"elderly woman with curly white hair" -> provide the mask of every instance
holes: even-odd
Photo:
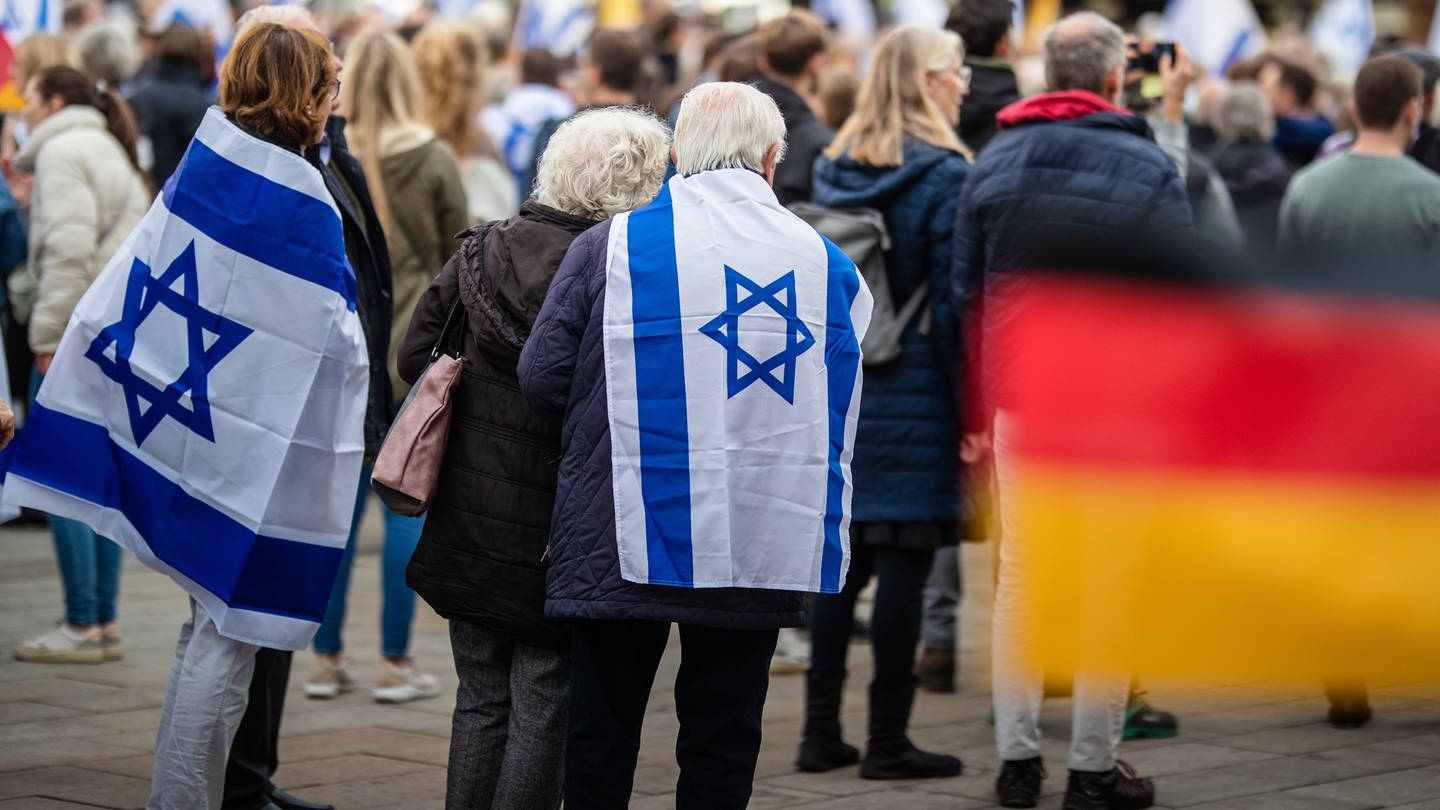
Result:
[[[451,430],[434,502],[407,572],[408,583],[449,623],[458,682],[449,764],[446,807],[558,808],[568,703],[569,637],[565,627],[544,617],[546,553],[561,445],[560,420],[532,409],[520,393],[516,375],[517,360],[554,275],[573,239],[599,221],[649,202],[659,190],[665,169],[669,137],[663,125],[649,114],[630,109],[608,108],[584,112],[559,128],[541,158],[534,193],[514,218],[473,228],[419,302],[397,359],[401,375],[414,382],[437,344],[461,351],[467,362],[455,396]]]

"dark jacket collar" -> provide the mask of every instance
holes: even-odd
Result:
[[[763,77],[756,81],[755,86],[775,101],[780,110],[786,125],[787,131],[804,122],[818,119],[804,98],[790,88],[774,80]]]

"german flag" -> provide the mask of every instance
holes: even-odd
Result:
[[[1216,290],[1089,278],[1027,277],[1007,302],[1008,316],[986,333],[986,344],[1004,352],[1006,400],[1000,404],[1011,476],[999,494],[1015,524],[1006,529],[1006,542],[1024,543],[1034,664],[1050,672],[1142,673],[1146,676],[1440,680],[1440,305],[1426,299],[1309,292]]]

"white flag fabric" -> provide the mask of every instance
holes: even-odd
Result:
[[[1172,37],[1181,42],[1195,61],[1216,76],[1223,76],[1232,63],[1259,53],[1265,48],[1266,40],[1263,26],[1250,0],[1169,0],[1165,12],[1167,27]]]
[[[863,42],[871,42],[875,38],[877,26],[875,8],[869,0],[814,0],[811,11],[846,34]]]
[[[692,588],[741,587],[836,593],[842,588],[849,563],[850,464],[861,389],[860,342],[869,323],[872,299],[855,266],[840,250],[779,204],[762,176],[735,168],[672,178],[652,204],[611,221],[603,329],[618,548],[622,578],[631,582]]]
[[[521,52],[534,48],[547,48],[558,57],[563,58],[577,55],[595,26],[595,15],[592,6],[583,0],[523,0],[516,18],[516,37]]]
[[[176,23],[183,24],[198,30],[209,30],[214,37],[216,44],[223,48],[231,44],[233,37],[234,19],[228,0],[163,0],[149,19],[150,30],[158,31]]]
[[[184,587],[228,638],[280,649],[304,649],[322,620],[348,534],[362,458],[368,363],[357,313],[355,275],[345,259],[341,219],[318,171],[297,154],[249,136],[211,107],[171,181],[79,302],[40,390],[35,407],[7,459],[2,504],[30,506],[87,523]]]
[[[1326,54],[1331,60],[1339,73],[1345,76],[1354,76],[1369,56],[1375,37],[1375,28],[1371,0],[1327,0],[1312,21],[1309,30],[1310,38],[1320,52]]]
[[[63,26],[63,0],[0,0],[3,10],[0,14],[0,29],[3,29],[6,40],[12,45],[17,45],[32,33],[60,33]]]

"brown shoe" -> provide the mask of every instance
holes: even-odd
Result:
[[[930,693],[949,694],[956,692],[955,664],[956,656],[954,649],[933,649],[925,648],[915,669],[920,688]]]

